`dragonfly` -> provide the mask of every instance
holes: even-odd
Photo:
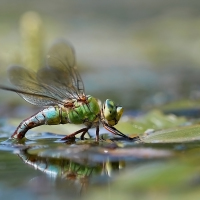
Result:
[[[18,65],[14,65],[8,68],[8,78],[13,86],[9,87],[9,86],[0,85],[0,89],[15,92],[26,101],[34,105],[43,107],[43,109],[30,117],[22,121],[14,132],[11,137],[17,139],[22,139],[28,130],[41,125],[75,124],[84,124],[84,128],[83,128],[62,138],[62,140],[74,139],[77,134],[81,134],[80,137],[82,140],[90,128],[96,128],[96,141],[99,141],[99,127],[101,123],[105,129],[116,135],[121,136],[127,139],[133,139],[119,131],[113,126],[117,124],[121,117],[123,112],[123,107],[116,105],[113,100],[108,99],[102,104],[98,99],[90,95],[86,95],[85,92],[84,84],[78,71],[75,58],[75,52],[71,44],[64,40],[59,40],[52,45],[47,54],[45,65],[36,72]]]

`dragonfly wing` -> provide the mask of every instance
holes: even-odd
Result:
[[[23,91],[17,91],[17,92],[19,95],[20,96],[25,100],[30,103],[34,105],[41,106],[51,106],[61,104],[60,102],[54,99],[48,97],[42,96],[40,96],[40,97],[33,94],[34,95],[28,94],[24,94]]]
[[[47,67],[42,68],[37,72],[37,76],[38,80],[39,80],[48,87],[52,89],[58,96],[59,94],[60,99],[64,99],[63,100],[75,98],[77,97],[76,94],[76,88],[73,86],[70,74],[62,69],[50,67],[51,66],[47,66]]]
[[[38,81],[37,76],[35,72],[29,69],[24,68],[20,66],[13,66],[8,69],[8,74],[10,82],[16,87],[16,89],[7,87],[0,87],[3,89],[16,92],[23,98],[28,102],[34,104],[34,105],[43,106],[59,104],[59,103],[62,104],[62,99],[50,88],[49,88],[43,84]]]
[[[73,48],[69,43],[62,39],[57,41],[50,47],[50,48],[47,54],[47,61],[49,66],[54,66],[52,67],[59,68],[69,70],[69,68],[73,68],[75,65],[75,52]]]
[[[77,98],[81,95],[85,95],[84,86],[83,82],[79,73],[76,66],[75,55],[74,50],[70,44],[63,40],[59,40],[61,41],[56,42],[50,49],[47,56],[47,68],[48,66],[50,71],[54,72],[54,69],[59,75],[58,77],[57,75],[57,80],[52,84],[55,84],[55,87],[60,88],[64,93],[68,92],[69,94],[73,93]],[[42,76],[43,80],[45,80],[45,82],[49,80],[47,76]]]
[[[29,69],[24,68],[20,66],[12,66],[8,71],[9,78],[11,83],[17,88],[15,89],[7,88],[7,90],[14,91],[16,92],[27,101],[32,104],[42,106],[60,104],[65,104],[69,100],[76,98],[82,98],[82,96],[85,96],[84,85],[75,65],[75,56],[73,48],[65,41],[61,40],[53,45],[50,49],[48,53],[47,60],[47,66],[40,69],[37,73]],[[2,89],[4,88],[0,86]]]

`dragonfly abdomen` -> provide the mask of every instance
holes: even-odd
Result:
[[[20,139],[23,138],[28,130],[35,127],[46,124],[47,125],[57,125],[61,123],[67,123],[67,118],[64,122],[62,119],[61,112],[62,114],[61,108],[57,106],[51,106],[49,107],[44,109],[40,111],[34,115],[29,118],[26,119],[21,122],[11,137]]]

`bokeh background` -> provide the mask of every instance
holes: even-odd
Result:
[[[111,98],[128,110],[135,109],[145,109],[182,99],[198,100],[200,95],[200,82],[199,78],[200,70],[200,2],[196,0],[186,0],[178,1],[170,0],[166,1],[152,0],[128,0],[120,1],[116,0],[102,1],[81,0],[71,1],[60,0],[54,1],[45,0],[41,1],[9,0],[0,0],[0,60],[1,84],[10,84],[6,79],[6,70],[9,65],[16,64],[20,64],[24,66],[34,68],[34,70],[43,66],[45,58],[45,53],[50,45],[58,38],[65,38],[74,46],[78,65],[85,84],[86,92],[103,100],[107,98]],[[0,95],[1,103],[1,113],[5,113],[5,106],[14,106],[19,103],[29,107],[29,105],[21,101],[16,95],[1,91]]]
[[[57,38],[66,38],[75,48],[78,67],[85,85],[86,92],[102,100],[110,98],[125,108],[125,113],[116,128],[131,137],[139,135],[141,140],[134,142],[107,135],[105,129],[101,128],[102,140],[96,145],[92,139],[81,140],[77,139],[74,143],[61,143],[60,139],[64,135],[56,135],[52,133],[65,134],[71,134],[79,128],[75,125],[55,126],[41,126],[33,129],[28,132],[25,140],[16,141],[9,138],[21,121],[41,109],[27,103],[16,94],[5,91],[0,91],[0,199],[80,199],[83,189],[90,194],[83,199],[147,199],[199,199],[200,184],[199,161],[200,150],[199,146],[200,116],[200,1],[196,0],[103,0],[99,1],[85,0],[0,0],[0,84],[10,85],[6,73],[8,66],[15,64],[21,65],[36,71],[45,64],[45,56],[48,49]],[[89,134],[95,133],[95,129],[90,129]],[[184,116],[176,116],[171,113]]]

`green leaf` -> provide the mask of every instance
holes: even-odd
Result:
[[[144,143],[173,143],[188,142],[197,141],[195,140],[200,140],[200,126],[198,125],[195,125],[191,126],[181,127],[157,131],[148,135],[145,135],[141,138]]]

